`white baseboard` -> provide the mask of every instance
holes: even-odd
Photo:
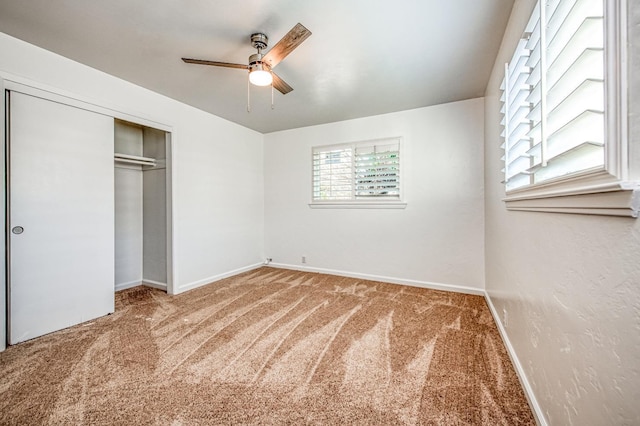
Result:
[[[181,285],[178,286],[175,294],[177,294],[200,287],[214,282],[219,280],[233,276],[238,274],[256,269],[265,266],[263,262],[251,265],[245,267],[230,271],[210,277],[193,282]]]
[[[167,284],[165,283],[155,281],[146,279],[143,279],[141,285],[166,291],[167,291]]]
[[[496,324],[503,341],[521,384],[538,425],[543,426],[547,426],[548,424],[545,418],[542,410],[536,399],[535,395],[522,366],[510,341],[499,315],[488,293],[485,293],[485,299]]]
[[[128,282],[116,284],[115,287],[115,292],[139,286],[145,286],[155,288],[166,291],[167,287],[166,283],[163,283],[151,280],[144,279],[142,280],[136,280]]]
[[[485,296],[484,290],[478,288],[463,286],[414,280],[375,275],[367,274],[346,271],[309,267],[302,267],[297,265],[293,265],[276,263],[270,263],[266,266],[308,272],[315,272],[347,277],[357,278],[394,284],[406,285],[416,287],[470,294]]]
[[[142,285],[142,281],[140,280],[136,280],[128,282],[115,284],[115,292],[138,286]]]

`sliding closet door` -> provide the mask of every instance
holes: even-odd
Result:
[[[90,111],[11,91],[9,106],[9,243],[9,342],[13,344],[107,314],[114,311],[114,224],[113,119]]]

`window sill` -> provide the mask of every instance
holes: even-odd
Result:
[[[612,182],[614,183],[596,184],[573,188],[539,191],[529,191],[522,193],[509,194],[503,200],[508,210],[582,214],[629,217],[637,218],[640,212],[640,183],[636,182]]]
[[[308,204],[310,208],[315,209],[402,209],[406,208],[407,203],[398,201],[379,201],[375,202],[361,201],[334,201],[330,202],[312,202]]]

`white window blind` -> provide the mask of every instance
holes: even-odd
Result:
[[[313,201],[329,201],[386,200],[398,200],[400,196],[400,137],[379,140],[359,142],[348,144],[328,146],[313,147]]]
[[[502,83],[502,115],[505,183],[507,191],[588,171],[602,170],[604,166],[605,125],[604,44],[604,0],[547,0],[537,5],[510,62],[505,65],[505,77]]]

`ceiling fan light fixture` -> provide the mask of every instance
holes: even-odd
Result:
[[[257,86],[267,86],[272,84],[273,78],[269,71],[260,70],[256,70],[251,72],[249,76],[251,83]]]
[[[267,86],[272,84],[273,78],[272,73],[265,68],[261,63],[251,65],[249,79],[251,83],[257,86]]]

